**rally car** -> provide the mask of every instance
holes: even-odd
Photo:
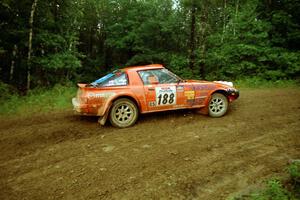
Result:
[[[71,100],[75,111],[83,115],[100,116],[99,121],[101,125],[105,124],[108,118],[112,125],[116,127],[123,128],[131,126],[135,124],[140,114],[163,111],[181,109],[196,109],[201,113],[210,115],[212,117],[221,117],[227,112],[229,103],[233,101],[239,97],[239,91],[233,87],[232,82],[217,81],[213,82],[193,80],[185,80],[179,77],[158,63],[144,66],[129,67],[113,71],[105,76],[89,84],[78,84],[79,88],[76,97]]]

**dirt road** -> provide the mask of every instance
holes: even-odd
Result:
[[[282,173],[287,165],[288,159],[300,159],[300,90],[294,89],[245,89],[241,91],[241,98],[232,104],[228,114],[222,118],[211,118],[188,111],[169,112],[142,116],[135,126],[127,129],[117,129],[110,126],[102,127],[97,124],[97,118],[87,117],[74,116],[72,111],[39,115],[28,117],[1,117],[0,132],[0,199],[157,199],[225,199],[233,194],[261,181],[270,176]]]

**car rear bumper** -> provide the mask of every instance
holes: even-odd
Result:
[[[78,98],[72,98],[73,110],[77,112],[78,113],[84,114],[88,112],[87,105],[83,104],[80,104],[77,99]]]
[[[101,106],[97,104],[83,104],[79,102],[77,98],[72,98],[73,110],[78,114],[82,115],[97,116],[103,116],[105,113],[105,111],[102,106]]]

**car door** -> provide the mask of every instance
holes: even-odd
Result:
[[[144,89],[148,110],[149,111],[171,110],[175,109],[184,108],[188,107],[187,100],[186,89],[188,88],[186,84],[180,79],[166,69],[162,68],[163,69],[156,69],[139,71],[139,75],[140,75],[143,81],[144,85]]]

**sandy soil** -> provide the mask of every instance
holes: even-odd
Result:
[[[0,132],[0,199],[164,199],[225,199],[246,188],[274,175],[283,173],[289,160],[300,158],[300,90],[294,89],[243,89],[239,100],[233,103],[227,115],[221,118],[212,118],[187,111],[168,112],[156,114],[142,115],[135,126],[125,129],[116,129],[109,125],[102,127],[97,124],[97,118],[75,116],[72,111],[36,115],[29,117],[1,117]]]

